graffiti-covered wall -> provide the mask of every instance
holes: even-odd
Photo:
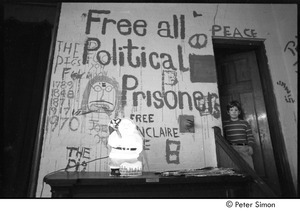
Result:
[[[280,45],[279,51],[277,51],[278,57],[281,57],[282,62],[276,68],[273,73],[275,81],[275,91],[277,98],[281,124],[285,141],[286,150],[288,154],[288,158],[290,165],[295,187],[297,191],[298,177],[297,175],[298,171],[298,131],[297,127],[298,119],[298,98],[298,50],[297,9],[297,5],[272,5],[273,13],[274,15],[279,36],[279,40],[278,45]]]
[[[140,132],[144,139],[143,167],[145,171],[171,170],[189,168],[202,168],[208,166],[216,166],[216,159],[214,134],[211,126],[221,126],[219,99],[216,81],[216,74],[211,42],[208,41],[208,26],[198,27],[202,17],[201,11],[196,11],[190,6],[183,10],[175,5],[162,5],[161,9],[158,5],[128,4],[124,5],[112,4],[63,4],[61,10],[55,48],[48,101],[47,117],[45,129],[39,176],[39,183],[44,176],[53,171],[64,169],[71,171],[108,171],[107,159],[100,159],[108,155],[107,142],[109,121],[116,117],[127,117],[132,119],[137,125]],[[38,185],[37,194],[40,194],[41,184]],[[42,195],[49,195],[46,187]],[[193,123],[194,127],[189,128],[189,120]]]
[[[220,106],[212,41],[212,37],[239,39],[266,39],[267,54],[271,42],[277,38],[271,6],[265,5],[171,4],[134,4],[86,3],[67,3],[62,4],[52,64],[50,84],[37,191],[37,196],[50,196],[50,186],[42,187],[44,175],[58,170],[81,171],[108,171],[107,160],[107,140],[109,133],[107,124],[114,117],[128,117],[135,122],[144,140],[143,163],[144,171],[156,171],[217,166],[213,126],[221,126]],[[272,25],[262,24],[261,19]]]

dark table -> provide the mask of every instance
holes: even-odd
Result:
[[[228,175],[206,176],[197,177],[173,176],[162,176],[159,174],[151,172],[144,172],[142,176],[130,177],[121,177],[109,176],[109,172],[58,172],[53,174],[47,175],[43,181],[51,186],[52,197],[56,198],[61,197],[68,197],[66,198],[77,197],[120,198],[201,198],[218,197],[222,198],[235,197],[249,197],[251,177],[244,175]]]

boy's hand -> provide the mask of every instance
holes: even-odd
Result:
[[[251,154],[252,156],[255,145],[254,142],[252,142],[248,143],[248,144],[250,148],[248,149],[251,149]]]
[[[249,154],[252,155],[253,155],[253,150],[252,146],[249,145]]]

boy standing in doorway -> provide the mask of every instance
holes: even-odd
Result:
[[[224,135],[226,139],[239,154],[249,165],[253,170],[254,168],[252,156],[253,154],[254,141],[254,137],[252,133],[252,130],[248,122],[239,118],[240,113],[241,114],[242,110],[239,102],[237,101],[231,101],[227,106],[227,113],[229,114],[230,118],[229,120],[223,121],[223,123]]]

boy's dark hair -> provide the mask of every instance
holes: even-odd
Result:
[[[228,102],[227,108],[227,112],[228,110],[229,112],[230,108],[235,107],[237,107],[240,112],[242,112],[241,106],[240,102],[239,102],[235,100],[233,102],[232,100],[229,104]]]

